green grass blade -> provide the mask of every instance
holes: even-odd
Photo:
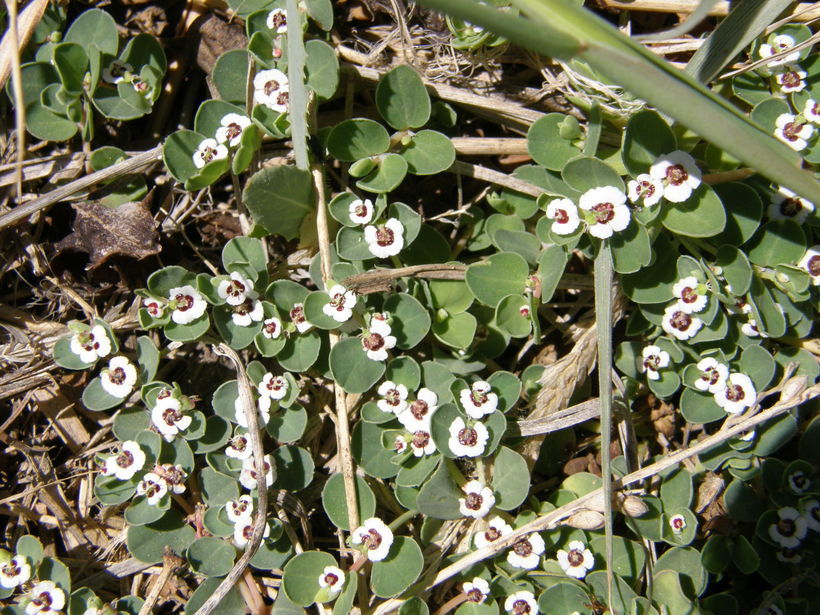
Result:
[[[296,165],[299,169],[307,170],[309,166],[307,151],[307,90],[305,85],[304,68],[306,55],[301,27],[292,27],[287,40],[288,58],[289,104],[292,140]],[[286,6],[288,24],[301,24],[301,17],[297,7],[297,0],[287,0]]]
[[[770,0],[766,2],[743,2],[737,5],[717,27],[690,59],[685,70],[690,76],[706,84],[714,79],[726,65],[744,49],[772,23],[793,2],[789,0]]]

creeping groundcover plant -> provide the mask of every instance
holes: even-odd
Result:
[[[182,225],[191,208],[227,198],[242,223],[205,250],[192,241],[159,259],[136,288],[129,320],[106,318],[80,296],[83,311],[53,345],[52,357],[78,392],[83,417],[100,428],[83,454],[86,485],[77,504],[107,543],[85,543],[67,531],[56,548],[42,535],[7,531],[0,550],[0,614],[270,613],[519,615],[810,614],[817,608],[817,547],[820,540],[820,421],[816,414],[818,346],[813,334],[819,283],[820,60],[811,27],[766,8],[770,20],[750,20],[743,2],[699,42],[685,69],[671,64],[573,0],[426,0],[399,19],[402,34],[378,44],[403,48],[387,65],[340,43],[340,10],[359,20],[365,10],[323,0],[227,1],[241,44],[211,61],[206,100],[190,95],[190,121],[162,139],[163,228]],[[123,41],[109,13],[94,8],[78,15],[63,34],[64,10],[52,6],[44,19],[55,32],[32,40],[20,95],[32,137],[63,142],[78,133],[89,150],[101,117],[124,122],[169,111],[158,104],[167,66],[161,45],[147,33]],[[543,113],[504,99],[453,95],[424,64],[407,24],[431,8],[447,13],[436,42],[456,65],[492,67],[510,52],[565,91],[564,112]],[[140,176],[105,206],[150,199]],[[89,157],[96,169],[118,164],[127,154],[115,148]],[[82,565],[96,547],[106,547],[107,567]],[[110,579],[147,570],[153,580],[122,583]],[[49,502],[47,528],[66,523]],[[493,170],[481,150],[505,156]]]

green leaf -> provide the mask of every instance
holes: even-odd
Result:
[[[496,497],[496,507],[502,510],[511,510],[518,507],[526,498],[530,488],[530,476],[526,462],[523,457],[511,449],[501,446],[495,456],[492,484]]]
[[[163,162],[170,173],[177,181],[184,182],[199,172],[193,161],[193,156],[199,145],[205,137],[198,133],[188,130],[179,130],[168,136],[163,145]]]
[[[705,591],[708,581],[708,575],[702,566],[699,551],[691,547],[676,547],[666,551],[657,561],[654,568],[656,580],[659,573],[666,570],[675,572],[681,586],[688,597],[693,599]]]
[[[343,387],[347,393],[362,393],[368,390],[380,379],[384,372],[385,366],[383,362],[370,360],[364,351],[361,340],[357,338],[347,338],[336,344],[330,352],[330,367],[334,380]]]
[[[65,141],[73,137],[78,132],[78,125],[72,121],[54,113],[38,101],[36,101],[26,106],[26,128],[30,134],[39,139],[51,141]]]
[[[102,388],[101,377],[96,377],[86,387],[83,392],[82,399],[84,406],[88,409],[94,411],[102,411],[111,409],[123,403],[126,399],[112,396]]]
[[[469,266],[465,275],[465,280],[470,289],[479,301],[489,306],[494,307],[507,295],[523,293],[529,272],[529,268],[525,260],[518,254],[506,252],[501,252],[491,256],[487,259]]]
[[[243,194],[243,200],[257,223],[264,227],[271,233],[278,234],[289,240],[298,237],[302,220],[314,207],[315,199],[312,178],[309,172],[290,166],[278,166],[260,170],[249,179]]]
[[[335,126],[328,135],[326,146],[331,155],[344,162],[353,162],[360,159],[381,154],[387,151],[390,144],[390,137],[386,129],[380,124],[372,120],[361,118],[346,120]]]
[[[716,264],[723,269],[723,274],[727,282],[732,288],[733,295],[742,296],[746,294],[750,288],[752,276],[752,269],[748,259],[744,253],[733,246],[725,245],[720,247],[716,255]]]
[[[411,538],[403,536],[398,536],[394,540],[387,558],[373,563],[371,575],[371,586],[373,591],[377,596],[386,598],[398,595],[414,583],[419,576],[424,566],[424,559],[421,550],[416,542]]]
[[[305,0],[305,6],[310,17],[325,31],[330,31],[333,25],[333,5],[330,0]]]
[[[451,314],[441,320],[437,320],[431,324],[431,330],[436,338],[443,343],[457,349],[465,349],[469,347],[475,339],[475,334],[477,326],[477,320],[470,312],[462,312],[461,313]]]
[[[103,54],[116,57],[119,43],[116,23],[109,13],[99,9],[91,9],[82,13],[72,24],[63,38],[64,42],[76,43],[88,50],[93,43]]]
[[[322,348],[322,339],[315,330],[306,333],[290,337],[281,351],[276,355],[278,361],[283,368],[292,372],[303,372],[310,368],[316,361]]]
[[[726,225],[726,216],[723,204],[715,192],[705,184],[701,184],[684,203],[664,204],[660,219],[664,226],[672,232],[691,237],[710,237],[722,232]]]
[[[237,482],[235,478],[206,467],[200,471],[199,482],[204,501],[210,506],[221,506],[225,504],[230,500],[236,499],[239,495],[239,491]]]
[[[283,443],[291,443],[301,438],[304,433],[308,420],[308,416],[306,410],[301,406],[296,404],[286,408],[280,408],[278,412],[271,417],[266,427],[269,434],[276,440]]]
[[[535,121],[530,127],[527,133],[527,149],[533,159],[539,164],[553,171],[560,171],[568,161],[581,153],[580,149],[572,143],[579,137],[573,134],[568,138],[562,137],[562,131],[578,132],[578,121],[574,117],[560,113],[548,113]]]
[[[342,473],[336,473],[329,478],[322,490],[322,504],[325,512],[332,523],[337,527],[345,531],[350,531],[351,529],[348,517],[346,493]],[[376,506],[375,495],[362,477],[356,475],[355,479],[357,504],[360,519],[367,519],[374,516]]]
[[[775,374],[775,361],[769,352],[761,346],[755,345],[750,345],[743,352],[740,359],[740,371],[750,377],[757,391],[760,392],[766,389],[771,382]]]
[[[648,172],[650,167],[658,157],[676,150],[677,146],[674,134],[665,121],[655,111],[642,111],[631,115],[623,136],[623,142],[621,155],[626,168],[634,176]]]
[[[306,77],[306,85],[315,91],[320,101],[330,99],[335,93],[338,87],[339,79],[339,63],[333,48],[322,40],[314,39],[306,41],[305,45],[306,59],[305,67]]]
[[[278,488],[294,491],[298,491],[305,488],[312,482],[315,467],[311,454],[303,448],[292,445],[282,445],[275,449],[271,455],[276,466],[275,483]]]
[[[88,58],[83,47],[78,43],[64,42],[55,46],[53,52],[53,63],[58,72],[63,87],[66,92],[71,95],[79,95],[83,90],[83,83],[88,65]]]
[[[752,279],[749,298],[754,310],[756,310],[760,317],[757,321],[758,327],[762,326],[763,331],[772,337],[782,337],[786,332],[786,322],[785,317],[779,305],[775,303],[769,290],[761,279],[755,275]]]
[[[616,575],[628,583],[633,583],[643,574],[645,563],[645,556],[643,548],[640,543],[618,536],[613,536],[612,557],[608,565]],[[604,535],[595,535],[590,542],[590,548],[599,560],[605,557],[606,550]]]
[[[384,193],[392,191],[403,181],[408,169],[408,163],[401,155],[393,153],[388,153],[383,155],[378,159],[376,168],[366,176],[356,182],[356,186],[361,189],[376,193]]]
[[[446,170],[454,163],[456,154],[454,146],[447,136],[439,132],[431,130],[423,130],[412,136],[410,142],[400,154],[406,160],[409,172],[416,175],[432,175]]]
[[[351,444],[351,448],[354,458],[367,475],[379,478],[391,478],[397,474],[400,468],[392,460],[395,451],[383,448],[381,437],[383,430],[379,425],[359,421],[353,429]]]
[[[384,304],[384,310],[390,313],[392,317],[392,334],[397,338],[397,347],[403,349],[413,348],[425,337],[430,328],[431,322],[429,314],[422,304],[411,295],[404,293],[391,294]]]
[[[283,572],[282,586],[289,599],[295,604],[306,607],[311,605],[315,602],[320,589],[319,580],[326,566],[337,566],[337,562],[329,553],[316,551],[305,551],[292,558],[285,566]]]
[[[375,94],[376,105],[382,117],[396,130],[404,130],[421,127],[427,122],[430,116],[431,108],[430,98],[421,79],[415,70],[407,65],[400,65],[388,72],[380,80]]]
[[[222,100],[239,105],[244,106],[246,100],[248,63],[248,52],[244,49],[231,49],[218,57],[211,73],[211,78]]]
[[[652,249],[649,234],[644,226],[639,224],[632,224],[623,231],[614,234],[610,241],[610,245],[612,253],[614,271],[622,274],[635,273],[651,262],[652,254]]]
[[[747,250],[749,260],[756,265],[771,267],[780,264],[786,264],[795,263],[801,259],[806,250],[806,237],[800,225],[790,219],[780,221],[771,221],[764,225],[752,239],[749,244]]]
[[[175,510],[169,510],[162,519],[154,523],[138,526],[129,527],[127,533],[127,544],[129,552],[136,558],[144,563],[153,564],[161,562],[166,546],[176,553],[182,553],[193,541],[195,537],[194,529],[185,523]]]
[[[664,605],[667,609],[669,615],[696,615],[698,611],[692,600],[686,595],[681,587],[682,581],[674,571],[670,570],[663,570],[655,573],[653,586],[654,588],[653,598],[656,603]]]
[[[226,575],[233,566],[236,553],[234,547],[223,540],[218,538],[205,536],[196,540],[188,547],[187,554],[188,561],[195,572],[210,577],[220,577]]]
[[[201,582],[190,597],[186,605],[184,611],[186,615],[192,615],[197,612],[204,602],[212,595],[222,580],[219,578],[208,578]],[[246,603],[236,585],[233,585],[211,613],[214,615],[234,615],[245,609]]]
[[[194,132],[214,138],[217,129],[221,127],[221,121],[224,116],[230,113],[246,116],[245,110],[241,107],[221,100],[213,99],[209,99],[200,104],[194,119]]]
[[[359,574],[348,574],[345,585],[336,600],[333,607],[332,615],[349,615],[352,611],[353,606],[357,595],[359,578]]]
[[[593,188],[604,186],[613,186],[624,192],[625,187],[620,175],[610,166],[597,158],[584,156],[580,156],[569,161],[563,168],[561,173],[563,181],[573,189],[582,193]]]
[[[693,495],[693,486],[692,477],[690,473],[684,469],[680,468],[664,476],[661,486],[660,495],[664,508],[667,512],[689,507],[692,501]],[[670,516],[675,512],[669,512]]]
[[[572,615],[575,613],[587,613],[586,607],[590,602],[590,598],[587,592],[581,587],[573,583],[565,581],[560,581],[546,589],[538,596],[538,605],[541,612],[557,615]]]

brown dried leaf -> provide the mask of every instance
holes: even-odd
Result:
[[[112,256],[118,255],[141,259],[160,252],[161,248],[155,222],[148,207],[153,193],[149,193],[143,201],[126,203],[114,208],[108,208],[95,201],[73,204],[76,214],[72,233],[56,244],[57,251],[73,250],[87,253],[90,257],[89,270],[97,268]]]

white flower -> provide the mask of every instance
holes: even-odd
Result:
[[[164,312],[165,307],[164,303],[157,299],[153,298],[143,298],[143,306],[152,318],[161,318]]]
[[[157,475],[160,476],[167,486],[169,490],[176,494],[184,493],[186,489],[185,482],[188,476],[181,465],[165,463],[160,466],[155,470]]]
[[[793,37],[785,34],[781,34],[773,36],[769,43],[762,43],[758,51],[761,59],[768,58],[792,48],[795,44]],[[793,63],[799,59],[799,51],[795,51],[780,58],[771,61],[767,63],[767,67],[777,67]]]
[[[569,551],[559,550],[557,553],[557,560],[567,575],[583,580],[587,573],[594,565],[594,559],[592,554],[581,541],[571,541],[568,546]]]
[[[225,505],[226,514],[229,520],[235,524],[244,519],[251,519],[254,507],[252,497],[246,494],[241,496],[235,500],[229,500]]]
[[[467,497],[459,498],[459,508],[462,515],[478,519],[482,518],[487,515],[495,504],[495,498],[493,492],[490,488],[485,486],[479,480],[471,480],[464,485],[462,489]]]
[[[398,415],[398,419],[407,430],[411,432],[418,430],[425,430],[429,431],[430,422],[433,415],[437,409],[438,397],[434,392],[427,388],[423,388],[418,391],[416,400],[409,405],[409,407]]]
[[[811,124],[799,122],[797,116],[787,113],[777,116],[774,134],[777,138],[796,151],[800,151],[804,149],[808,146],[808,140],[812,137],[814,130]]]
[[[377,401],[377,405],[382,412],[398,415],[402,413],[408,406],[406,401],[408,394],[407,388],[401,384],[396,384],[391,381],[384,381],[379,387],[377,392],[383,398]]]
[[[223,143],[227,142],[230,147],[237,147],[240,143],[243,131],[253,122],[246,116],[234,113],[229,113],[222,117],[220,122],[221,126],[216,131],[215,136],[217,143]]]
[[[272,110],[281,113],[287,112],[289,100],[289,89],[287,76],[282,72],[276,69],[270,69],[257,72],[253,80],[254,89],[254,103],[263,104]]]
[[[326,566],[323,570],[318,579],[319,586],[323,588],[328,588],[328,591],[332,594],[338,593],[342,590],[346,580],[345,573],[339,568],[335,566]]]
[[[673,295],[679,299],[678,304],[678,308],[688,314],[704,311],[709,299],[706,294],[706,286],[702,284],[693,276],[683,278],[673,285]]]
[[[662,321],[662,328],[668,333],[681,340],[687,340],[697,334],[703,324],[700,319],[687,313],[684,309],[683,310],[678,302],[666,308]]]
[[[188,324],[202,316],[205,312],[207,307],[207,303],[196,289],[189,285],[172,288],[169,292],[169,305],[173,311],[172,314],[172,320],[178,324]]]
[[[154,472],[150,472],[145,474],[143,478],[137,486],[136,491],[137,495],[145,496],[149,505],[156,505],[168,492],[168,485],[164,479]]]
[[[479,419],[486,415],[493,413],[496,409],[498,404],[498,398],[497,394],[491,391],[491,385],[485,381],[477,381],[471,385],[470,389],[462,389],[459,395],[459,398],[464,409],[471,418]]]
[[[62,610],[65,605],[65,593],[53,581],[48,580],[38,582],[30,591],[28,595],[28,602],[25,608],[26,615],[35,615],[56,613]]]
[[[507,597],[504,604],[505,610],[513,615],[536,615],[539,611],[534,595],[529,591],[523,590],[514,593]]]
[[[117,84],[124,80],[126,73],[133,73],[133,66],[118,59],[114,59],[109,63],[107,67],[103,68],[100,75],[103,81],[110,84]]]
[[[421,457],[425,455],[430,455],[436,452],[437,448],[428,429],[420,429],[413,432],[409,444],[415,457]]]
[[[0,560],[0,587],[7,589],[11,589],[28,581],[31,577],[31,568],[24,556],[17,555],[4,562]]]
[[[816,101],[813,99],[808,99],[805,104],[802,114],[806,119],[811,122],[816,124],[820,124],[820,102]]]
[[[173,440],[177,434],[187,429],[190,425],[192,421],[192,417],[182,412],[180,400],[169,396],[157,400],[157,405],[152,409],[151,414],[152,422],[156,427],[160,434],[169,442]]]
[[[258,391],[261,396],[267,396],[274,400],[280,400],[287,396],[290,386],[287,379],[283,376],[275,376],[269,372],[264,375],[262,380],[258,387]]]
[[[815,245],[810,248],[807,251],[797,264],[797,266],[804,269],[811,276],[813,285],[820,285],[820,245]]]
[[[489,595],[490,590],[489,583],[485,580],[479,577],[474,577],[471,582],[465,582],[462,586],[462,590],[465,595],[468,602],[479,603],[483,603]]]
[[[104,464],[104,475],[113,475],[119,480],[130,480],[138,471],[142,469],[146,461],[146,456],[137,442],[128,440],[122,443],[120,453],[112,455],[106,458]]]
[[[686,521],[684,515],[678,514],[671,517],[668,521],[669,525],[675,535],[681,534],[686,527]]]
[[[249,437],[247,434],[236,434],[231,440],[229,446],[225,449],[225,454],[230,457],[242,460],[250,458],[252,454],[252,450]]]
[[[230,306],[238,306],[245,302],[246,298],[250,296],[255,298],[256,294],[253,288],[253,282],[247,279],[237,272],[231,272],[230,279],[223,280],[218,284],[217,291],[218,296],[226,301]]]
[[[124,356],[115,356],[108,362],[108,367],[103,369],[100,374],[101,384],[104,390],[110,395],[114,397],[124,399],[131,393],[137,381],[137,371],[134,365]]]
[[[729,371],[727,366],[718,362],[718,361],[710,356],[699,361],[696,366],[701,372],[700,377],[694,382],[694,386],[699,390],[713,394],[717,393],[725,388]]]
[[[622,231],[628,226],[630,219],[630,212],[626,203],[626,195],[616,187],[610,186],[591,188],[582,194],[579,200],[579,208],[585,212],[584,217],[587,223],[589,232],[592,236],[602,239],[610,238],[613,233]]]
[[[805,537],[807,533],[808,525],[806,520],[794,507],[785,507],[779,509],[777,513],[779,520],[769,526],[768,531],[769,537],[776,543],[785,548],[794,548],[798,546]]]
[[[400,435],[396,435],[394,442],[394,452],[397,454],[402,454],[407,450],[408,446],[408,442],[406,436]]]
[[[250,541],[253,533],[253,522],[250,516],[238,519],[234,526],[233,543],[238,549],[244,549]],[[263,532],[263,538],[268,538],[270,535],[270,527],[266,522]]]
[[[664,183],[648,174],[639,174],[635,180],[630,180],[627,185],[628,191],[628,197],[631,202],[636,203],[642,199],[644,207],[649,207],[658,203],[664,194]]]
[[[802,505],[804,517],[806,521],[808,528],[816,532],[820,532],[820,502],[816,499],[805,501],[803,501]]]
[[[551,201],[547,207],[546,213],[546,217],[553,220],[551,230],[558,235],[568,235],[574,232],[580,224],[580,218],[578,214],[578,207],[569,199],[564,198]]]
[[[373,318],[370,323],[369,330],[362,333],[362,346],[365,351],[368,358],[374,361],[386,361],[388,357],[387,351],[395,347],[397,340],[395,336],[391,335],[391,327],[383,320]]]
[[[195,152],[192,157],[196,167],[200,169],[212,161],[226,159],[229,153],[227,147],[223,144],[218,143],[216,139],[210,138],[206,138],[200,142]]]
[[[369,251],[375,256],[379,258],[387,258],[399,254],[404,245],[403,232],[404,234],[404,226],[398,219],[390,218],[384,224],[377,227],[372,225],[366,226],[364,230],[364,238],[368,245]]]
[[[237,326],[247,327],[252,325],[253,323],[262,321],[264,317],[264,309],[262,303],[259,299],[247,297],[241,304],[234,306],[231,316],[233,323]]]
[[[352,316],[352,310],[355,306],[357,301],[355,293],[346,289],[342,286],[337,284],[330,288],[328,292],[330,299],[328,303],[323,306],[323,313],[327,316],[332,318],[337,322],[342,323],[348,321]]]
[[[258,419],[261,425],[262,426],[266,425],[270,419],[270,408],[272,403],[270,396],[262,396],[257,401],[258,415]],[[235,419],[239,426],[248,429],[248,424],[247,419],[240,396],[234,401],[235,413]]]
[[[366,551],[366,555],[370,561],[381,561],[387,557],[394,539],[393,534],[389,527],[382,521],[378,518],[373,517],[364,521],[362,525],[354,530],[351,534],[351,543],[357,545],[363,545]]]
[[[489,520],[487,529],[476,533],[474,537],[475,548],[480,549],[485,547],[499,539],[513,533],[513,528],[500,517],[496,516]]]
[[[741,329],[741,333],[749,337],[768,337],[768,335],[762,332],[759,328],[755,319],[749,319],[746,323],[742,324]]]
[[[352,222],[361,225],[367,224],[372,220],[374,213],[374,208],[370,199],[355,199],[349,206],[349,217]]]
[[[537,567],[540,561],[540,556],[545,552],[545,544],[539,533],[532,533],[519,539],[511,548],[507,555],[507,562],[513,567],[531,570]]]
[[[808,216],[815,208],[813,203],[797,195],[786,187],[779,187],[778,191],[773,197],[772,201],[767,209],[767,213],[770,219],[777,220],[782,220],[791,219],[798,223],[803,223]]]
[[[641,357],[638,361],[638,371],[641,373],[646,372],[649,379],[657,381],[660,377],[659,370],[669,365],[670,359],[668,352],[655,345],[650,345],[643,348]]]
[[[275,339],[279,338],[282,332],[282,324],[279,318],[273,317],[263,321],[262,333],[264,337],[271,339]]]
[[[482,422],[475,421],[473,425],[468,427],[462,418],[458,417],[451,424],[449,428],[450,437],[448,443],[449,448],[455,456],[460,457],[464,456],[471,457],[476,457],[483,454],[489,437],[489,432]]]
[[[800,70],[800,66],[793,66],[788,70],[775,75],[775,80],[779,87],[781,92],[786,93],[800,92],[805,88],[806,84],[804,80],[808,74],[804,71]]]
[[[800,495],[806,492],[811,486],[811,480],[803,470],[796,470],[786,477],[788,485],[794,494]]]
[[[802,557],[799,552],[795,549],[781,547],[776,553],[776,557],[778,561],[785,563],[798,563],[801,561]]]
[[[258,484],[258,479],[255,467],[255,460],[250,456],[248,459],[243,460],[239,480],[243,487],[249,490],[257,489]],[[271,487],[274,481],[272,461],[270,455],[263,456],[263,465],[265,473],[265,481],[267,487]]]
[[[701,184],[701,173],[692,156],[685,152],[678,150],[661,156],[654,161],[650,168],[650,175],[652,179],[659,180],[664,187],[663,196],[670,202],[678,203],[686,201],[691,195],[692,191]]]
[[[85,363],[93,363],[99,358],[107,356],[111,351],[111,342],[104,327],[100,325],[95,325],[88,330],[84,330],[77,333],[70,340],[70,349],[74,354],[78,355],[81,361]]]
[[[306,318],[304,312],[304,305],[301,303],[295,303],[289,313],[289,315],[293,324],[299,333],[304,333],[312,329],[313,325]]]
[[[266,20],[267,27],[271,30],[273,30],[278,34],[287,33],[287,14],[285,10],[281,8],[276,8],[269,13]]]
[[[733,373],[728,376],[725,388],[718,392],[714,396],[715,402],[728,413],[733,414],[739,414],[746,408],[752,406],[756,401],[756,391],[754,385],[751,380],[747,375],[740,373]]]

